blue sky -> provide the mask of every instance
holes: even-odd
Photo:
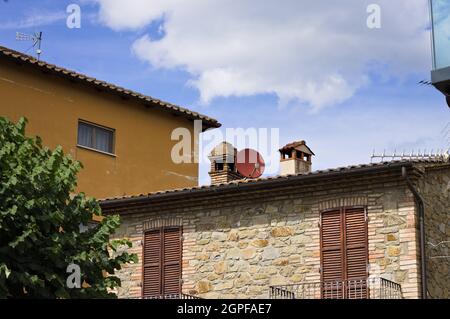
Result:
[[[36,1],[0,0],[0,45],[26,52],[31,43],[15,41],[15,31],[28,33],[43,31],[43,60],[56,64],[201,112],[217,119],[227,128],[279,128],[280,145],[304,138],[315,153],[313,170],[369,162],[373,150],[382,151],[448,148],[450,143],[443,129],[450,120],[450,112],[442,95],[430,86],[420,86],[416,82],[430,79],[431,59],[426,1],[368,1],[360,0],[311,2],[287,0],[262,4],[258,1],[193,1],[188,4],[178,0],[126,1],[106,0],[63,1],[47,0]],[[66,25],[66,6],[73,3],[81,7],[81,29],[69,29]],[[381,10],[381,29],[368,29],[366,6],[371,3],[379,3]],[[200,183],[208,183],[208,163],[201,163]]]

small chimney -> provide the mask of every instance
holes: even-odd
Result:
[[[235,164],[236,160],[237,150],[230,143],[226,142],[222,142],[214,148],[211,152],[208,157],[211,162],[211,169],[209,173],[211,180],[211,184],[217,184],[226,183],[235,180],[243,179],[244,177],[238,172]]]
[[[279,150],[281,156],[280,161],[280,175],[303,174],[311,172],[311,159],[314,154],[311,150],[306,144],[304,140],[301,141],[293,142],[286,145]]]

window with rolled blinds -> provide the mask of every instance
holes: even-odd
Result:
[[[163,228],[152,230],[145,232],[144,237],[143,258],[144,262],[143,269],[143,297],[151,297],[178,294],[181,292],[181,247],[182,243],[181,238],[181,227],[171,227],[169,228]]]
[[[322,293],[324,298],[351,298],[356,296],[364,298],[367,293],[366,281],[367,277],[368,250],[367,243],[368,241],[366,216],[364,207],[349,207],[323,212],[321,216],[321,273],[323,285]]]

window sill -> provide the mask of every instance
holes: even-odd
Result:
[[[116,154],[111,153],[102,151],[97,149],[92,148],[77,144],[77,147],[83,149],[95,152],[106,155],[116,158],[117,157]]]

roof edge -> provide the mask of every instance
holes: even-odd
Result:
[[[218,128],[222,125],[215,119],[199,113],[177,105],[157,99],[147,95],[128,89],[118,86],[114,84],[85,75],[81,73],[39,60],[31,56],[15,50],[0,45],[0,57],[8,58],[17,62],[23,62],[30,66],[38,68],[47,72],[51,72],[59,76],[72,79],[73,80],[79,80],[86,84],[109,91],[109,92],[132,98],[136,100],[154,104],[160,107],[162,111],[168,111],[183,117],[189,120],[201,120],[203,123],[203,131],[214,128]]]
[[[142,203],[149,203],[153,201],[172,201],[177,198],[183,198],[198,194],[215,194],[219,192],[256,189],[260,187],[287,185],[298,182],[320,180],[324,178],[331,178],[335,179],[345,175],[359,175],[379,171],[391,171],[395,169],[399,169],[398,174],[401,175],[400,167],[404,167],[415,170],[418,168],[414,162],[395,162],[382,165],[371,166],[369,165],[349,169],[339,168],[335,170],[301,175],[280,176],[276,178],[269,179],[251,180],[247,182],[235,181],[229,183],[216,185],[212,185],[187,189],[163,191],[139,196],[99,200],[101,206],[105,211],[114,210],[124,210],[123,205],[132,205]]]

